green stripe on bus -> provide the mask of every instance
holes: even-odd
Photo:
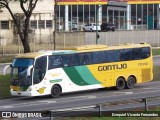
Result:
[[[73,80],[71,81],[77,85],[81,86],[90,85],[86,82],[85,82],[81,76],[75,68],[76,67],[64,67],[63,69],[70,79],[71,80]]]
[[[100,84],[99,80],[98,82],[97,80],[90,71],[87,66],[76,66],[75,68],[81,76],[84,81],[91,85],[96,84]]]
[[[97,78],[94,78],[94,77],[87,67],[88,66],[78,66],[74,67],[64,67],[63,69],[70,79],[74,83],[77,85],[82,86],[87,85],[100,84],[100,82],[95,79]]]

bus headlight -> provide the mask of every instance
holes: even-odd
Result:
[[[28,91],[32,91],[32,88],[30,87],[26,90]]]

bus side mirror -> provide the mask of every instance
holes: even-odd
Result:
[[[12,64],[10,64],[11,69],[12,68]]]
[[[31,76],[32,70],[33,69],[33,65],[31,65],[30,67],[29,65],[27,72],[27,76]]]

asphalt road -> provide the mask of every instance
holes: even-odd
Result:
[[[5,64],[0,64],[0,74],[3,74],[4,72],[4,68],[10,64],[8,63],[3,63]],[[10,68],[9,66],[6,70],[6,74],[9,74],[11,69]]]
[[[156,81],[158,82],[151,82],[135,85],[137,86],[133,89],[126,89],[119,91],[111,89],[107,90],[106,89],[102,89],[87,91],[79,92],[75,93],[65,94],[62,95],[58,98],[50,98],[46,96],[44,97],[18,97],[10,99],[5,99],[0,100],[0,111],[36,111],[47,110],[60,109],[70,107],[80,106],[93,105],[102,103],[107,102],[121,101],[129,99],[141,99],[147,97],[151,97],[158,96],[160,92],[160,81]]]

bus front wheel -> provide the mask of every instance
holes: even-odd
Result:
[[[61,93],[61,89],[59,85],[54,85],[53,87],[52,85],[51,94],[52,99],[53,98],[58,97]]]
[[[127,89],[131,89],[134,88],[135,84],[135,78],[131,76],[131,77],[128,78],[126,83],[126,87]]]
[[[125,82],[124,78],[120,77],[119,79],[118,77],[116,84],[116,88],[117,90],[121,90],[125,88]]]

